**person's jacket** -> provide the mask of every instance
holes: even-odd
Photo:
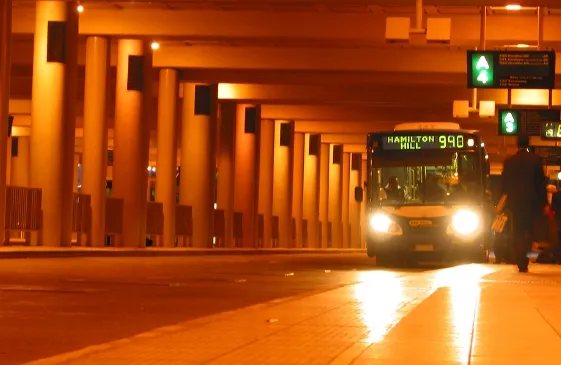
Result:
[[[555,211],[555,219],[557,223],[558,227],[558,229],[561,229],[561,191],[558,191],[552,194],[551,208],[554,213]]]
[[[533,153],[521,148],[515,155],[505,159],[501,182],[501,193],[507,195],[507,201],[506,208],[518,212],[523,211],[529,213],[538,214],[548,203],[546,186],[547,184],[547,179],[544,173],[543,163],[541,158]]]

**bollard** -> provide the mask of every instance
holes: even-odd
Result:
[[[276,248],[279,246],[279,236],[280,238],[279,231],[279,217],[277,216],[272,216],[271,219],[271,247]]]
[[[235,247],[240,248],[238,247],[243,247],[243,213],[241,212],[234,212],[233,219],[233,233],[234,243]]]
[[[213,244],[214,247],[225,247],[225,240],[226,236],[225,227],[225,210],[216,209],[215,211],[214,209],[213,239],[214,237]]]

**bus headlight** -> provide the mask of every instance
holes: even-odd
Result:
[[[474,233],[479,229],[480,225],[480,219],[478,215],[474,212],[466,209],[462,209],[457,211],[452,218],[452,226],[455,232],[459,233],[461,235],[470,235]]]
[[[373,230],[378,233],[387,233],[397,235],[402,234],[401,228],[396,224],[386,215],[382,213],[374,213],[370,218],[370,225]]]

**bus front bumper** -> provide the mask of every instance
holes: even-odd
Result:
[[[436,253],[459,252],[471,252],[484,249],[485,245],[485,238],[483,232],[468,238],[462,238],[452,235],[407,234],[398,236],[384,235],[369,233],[367,237],[367,245],[368,251],[376,254],[397,253]]]

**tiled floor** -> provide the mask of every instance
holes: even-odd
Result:
[[[467,265],[441,270],[402,276],[390,271],[363,272],[357,284],[299,299],[251,308],[180,324],[123,340],[36,362],[34,364],[238,364],[383,364],[387,365],[402,364],[482,364],[504,365],[529,364],[558,364],[561,345],[561,267],[534,264],[529,274],[520,274],[510,266]]]

